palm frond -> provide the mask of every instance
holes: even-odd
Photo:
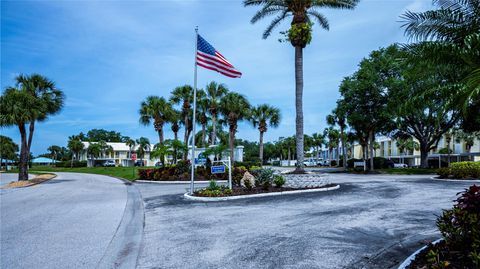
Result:
[[[286,8],[285,7],[281,7],[275,6],[267,5],[264,7],[255,14],[252,18],[250,22],[253,24],[262,19],[268,16],[270,16],[276,14],[280,12],[285,12]]]
[[[360,1],[358,0],[316,0],[312,1],[311,6],[313,8],[320,8],[327,7],[325,8],[344,9],[351,9],[355,8]]]
[[[323,29],[329,30],[329,23],[326,17],[322,14],[314,10],[306,12],[308,15],[313,16]]]
[[[263,34],[263,39],[267,39],[275,28],[286,18],[292,16],[287,12],[289,11],[284,11],[283,13],[275,18],[266,29]]]

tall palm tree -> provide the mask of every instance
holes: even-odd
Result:
[[[150,143],[149,139],[144,137],[140,137],[140,138],[136,140],[137,146],[138,144],[137,153],[138,157],[143,161],[144,156],[147,151],[150,151]]]
[[[328,127],[330,128],[325,128],[324,133],[324,134],[328,139],[327,145],[329,158],[330,159],[332,158],[333,152],[334,149],[337,148],[337,159],[338,161],[338,148],[339,144],[340,134],[338,130],[332,127]],[[337,165],[339,165],[338,162],[337,163]]]
[[[202,134],[200,142],[201,147],[205,147],[206,145],[206,127],[208,123],[209,119],[208,114],[209,107],[209,103],[206,94],[206,92],[202,90],[197,90],[197,115],[198,121],[202,127],[201,134]]]
[[[238,121],[246,119],[250,116],[250,104],[247,99],[243,95],[233,92],[228,92],[222,99],[220,103],[220,111],[225,119],[229,127],[229,138],[230,158],[233,164],[234,160],[234,147],[235,135],[237,131]]]
[[[259,156],[261,164],[263,164],[263,138],[264,134],[267,130],[268,126],[276,128],[280,124],[281,115],[280,110],[277,108],[266,104],[262,104],[257,106],[252,109],[250,119],[254,127],[258,127],[260,133],[259,140]]]
[[[295,91],[296,119],[296,138],[297,160],[297,172],[303,172],[304,146],[303,137],[304,139],[303,124],[303,50],[310,42],[312,38],[312,20],[316,20],[323,29],[328,30],[329,26],[328,21],[324,15],[317,11],[321,8],[352,9],[358,4],[359,0],[244,0],[244,6],[261,6],[261,9],[251,18],[251,23],[255,23],[260,20],[268,16],[277,15],[264,32],[263,37],[265,40],[279,24],[287,18],[292,17],[290,28],[286,34],[288,40],[295,49],[295,78],[296,82]]]
[[[191,106],[193,102],[193,88],[189,85],[184,85],[174,89],[171,94],[170,101],[175,104],[182,104],[181,113],[183,117],[183,123],[185,127],[184,142],[186,144],[188,144],[189,132],[193,127],[191,124],[189,119],[191,115]],[[184,159],[186,160],[188,154],[184,154]]]
[[[87,149],[87,153],[90,157],[91,158],[95,159],[101,156],[102,151],[101,146],[97,143],[90,143]]]
[[[61,152],[61,147],[56,145],[52,145],[47,148],[47,149],[50,153],[51,158],[55,161],[56,161],[58,156]]]
[[[148,96],[145,101],[142,102],[139,111],[140,117],[139,122],[146,126],[150,125],[153,121],[154,130],[158,133],[159,139],[159,143],[163,143],[164,137],[163,126],[168,117],[171,112],[172,108],[170,103],[162,97],[154,96]]]
[[[345,139],[346,137],[344,132],[347,126],[346,121],[346,110],[345,110],[343,105],[341,104],[345,101],[342,100],[338,100],[340,101],[337,101],[337,107],[333,110],[331,114],[327,116],[327,123],[332,126],[338,125],[340,130],[340,135],[341,147],[343,158],[343,162],[342,164],[343,168],[347,168],[347,163],[346,150],[345,143],[346,145]]]
[[[128,147],[129,147],[129,151],[130,157],[131,159],[132,152],[133,152],[136,145],[136,141],[133,139],[132,138],[128,138],[125,142]]]
[[[174,140],[178,140],[178,133],[180,129],[181,118],[180,120],[181,115],[179,111],[178,111],[172,107],[172,109],[167,119],[168,122],[170,123],[172,132],[174,133]]]
[[[228,92],[227,86],[223,84],[219,84],[213,81],[206,85],[205,91],[207,96],[209,111],[211,117],[212,125],[213,129],[211,133],[211,145],[215,145],[216,141],[217,118],[219,113],[219,109],[221,100]]]
[[[19,168],[19,180],[28,180],[28,164],[30,151],[36,122],[46,120],[49,116],[57,114],[62,108],[64,103],[64,93],[56,87],[54,82],[43,76],[36,74],[30,75],[20,75],[16,77],[16,87],[8,87],[2,95],[0,99],[0,126],[10,126],[17,125],[19,129],[21,138],[21,144]],[[28,132],[26,126],[28,124]]]
[[[75,156],[75,159],[79,160],[79,153],[84,149],[84,145],[77,137],[73,136],[72,135],[69,139],[67,147],[72,153],[71,163],[71,167],[73,167],[73,162]]]
[[[323,134],[317,133],[313,133],[312,136],[312,142],[314,147],[315,147],[317,158],[318,160],[320,157],[320,151],[322,147],[322,145],[326,144],[325,135]]]

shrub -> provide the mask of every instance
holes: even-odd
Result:
[[[198,196],[213,197],[220,197],[230,195],[232,194],[232,190],[225,186],[219,186],[215,180],[210,180],[209,185],[209,186],[203,189],[199,190],[195,192]]]
[[[360,162],[364,160],[360,159],[357,159],[351,158],[353,159],[348,159],[347,162],[347,167],[350,168],[354,168],[354,162]]]
[[[467,267],[463,268],[479,268],[480,264],[480,186],[473,185],[468,189],[461,193],[460,197],[457,199],[453,209],[445,210],[442,215],[437,221],[437,225],[444,238],[449,254],[456,255],[464,258],[461,260],[467,262]]]
[[[269,168],[257,168],[259,169],[252,170],[252,174],[256,179],[256,184],[257,186],[261,186],[265,188],[265,186],[270,185],[271,187],[273,180],[273,173],[274,173],[273,169]]]
[[[441,168],[437,170],[437,174],[438,174],[440,178],[448,178],[450,176],[451,172],[450,168]]]
[[[185,161],[184,160],[179,160],[175,166],[176,170],[175,169],[175,174],[178,175],[189,172],[191,168],[191,165],[189,160]]]
[[[247,170],[245,167],[241,166],[239,167],[235,167],[233,171],[232,172],[232,183],[235,185],[239,186],[242,178],[244,174]]]
[[[249,170],[250,170],[252,166],[257,166],[257,167],[261,166],[261,162],[259,160],[257,161],[252,161],[236,162],[234,163],[234,167],[238,167],[242,166]]]
[[[331,166],[337,166],[337,161],[335,160],[331,160],[330,165]]]
[[[479,178],[480,176],[480,162],[477,162],[468,161],[464,162],[460,162],[452,163],[450,169],[451,169],[451,173],[454,178],[466,178],[470,177],[475,178]]]
[[[216,190],[220,189],[220,188],[215,180],[210,180],[209,182],[209,186],[206,188],[209,190]]]
[[[55,167],[64,167],[68,168],[72,167],[72,162],[70,161],[63,161],[55,163]],[[73,166],[74,168],[81,167],[87,167],[87,161],[79,161],[75,160],[74,162],[73,160]]]
[[[277,188],[279,188],[283,186],[286,182],[286,181],[284,177],[280,175],[275,175],[274,178],[274,183]]]

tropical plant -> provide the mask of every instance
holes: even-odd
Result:
[[[243,95],[233,92],[228,92],[222,99],[220,105],[220,110],[223,116],[229,127],[229,137],[230,159],[233,164],[234,162],[234,147],[235,135],[237,131],[238,121],[244,120],[249,118],[250,114],[250,104],[247,99]]]
[[[0,169],[1,167],[4,159],[11,160],[16,160],[17,158],[17,153],[19,149],[18,145],[9,137],[1,135],[0,136]]]
[[[136,140],[137,146],[138,144],[137,150],[137,154],[139,159],[143,160],[144,157],[146,152],[151,150],[150,146],[150,142],[148,138],[142,137],[140,137],[140,138]]]
[[[217,128],[217,122],[220,106],[220,102],[223,97],[228,93],[228,88],[223,84],[219,84],[213,81],[206,85],[205,91],[208,105],[208,109],[211,116],[212,125],[212,129],[210,141],[211,146],[216,144]]]
[[[185,127],[184,142],[186,144],[188,144],[189,134],[193,127],[189,119],[192,115],[191,114],[191,105],[193,102],[193,88],[189,85],[186,85],[175,88],[171,94],[170,101],[174,104],[181,104],[181,115],[183,118],[183,123]],[[183,155],[185,161],[187,158],[187,154]]]
[[[418,142],[416,141],[411,137],[398,137],[396,140],[396,145],[399,150],[401,154],[405,155],[405,151],[412,152],[412,154],[414,150],[419,150],[420,147]]]
[[[61,147],[56,145],[52,145],[47,148],[47,150],[48,150],[50,154],[50,158],[51,158],[55,161],[56,161],[58,156],[61,152]]]
[[[101,145],[100,147],[99,143],[90,143],[88,147],[87,148],[87,153],[90,157],[91,158],[95,159],[101,156],[102,150]]]
[[[198,121],[200,124],[202,128],[201,133],[201,139],[200,139],[198,144],[202,147],[206,147],[206,130],[209,119],[208,115],[209,107],[208,100],[205,91],[201,90],[197,90],[197,115]]]
[[[173,163],[177,163],[178,155],[183,156],[183,154],[189,153],[188,152],[188,146],[181,141],[179,140],[174,140],[167,140],[165,141],[165,145],[169,146],[170,150],[171,148],[171,152],[173,159]]]
[[[62,108],[64,103],[64,93],[56,87],[54,82],[45,77],[38,74],[20,75],[16,77],[16,87],[8,87],[0,98],[0,127],[17,125],[19,129],[21,138],[21,143],[19,169],[19,180],[28,180],[28,168],[29,156],[36,122],[46,120],[49,116],[57,114]],[[28,132],[26,126],[26,125],[28,125]]]
[[[148,96],[145,101],[142,101],[139,111],[140,117],[139,122],[146,126],[150,125],[153,121],[154,130],[158,133],[159,139],[159,143],[163,143],[164,139],[164,135],[163,126],[169,117],[170,113],[172,113],[172,108],[170,103],[162,97],[154,96]]]
[[[168,144],[167,146],[166,143],[160,144],[162,143],[158,143],[156,144],[155,144],[151,152],[150,153],[150,160],[159,159],[162,164],[162,166],[165,166],[165,158],[170,154],[173,152]]]
[[[330,127],[324,129],[324,136],[329,139],[328,140],[327,144],[329,159],[331,159],[333,152],[334,149],[337,149],[337,166],[338,164],[338,158],[339,160],[338,154],[339,150],[338,150],[340,138],[340,132],[336,129],[332,127]]]
[[[416,61],[428,61],[435,65],[447,65],[461,75],[456,82],[464,84],[456,91],[452,91],[453,98],[452,103],[464,111],[464,118],[469,119],[462,122],[466,123],[465,128],[472,128],[468,131],[480,131],[480,117],[478,110],[480,103],[480,11],[480,2],[476,0],[433,0],[434,5],[439,9],[422,12],[407,11],[402,17],[406,34],[413,39],[420,42],[409,46],[416,55]],[[470,124],[474,120],[477,124]],[[422,94],[417,97],[422,98]]]
[[[260,134],[259,139],[259,157],[262,165],[265,158],[263,158],[264,143],[263,141],[264,133],[267,132],[268,126],[273,127],[278,127],[281,119],[281,114],[279,109],[275,107],[270,106],[266,104],[256,106],[251,110],[250,120],[255,128],[257,126]]]
[[[312,136],[312,144],[315,149],[317,159],[321,158],[320,157],[320,152],[323,145],[327,143],[326,142],[325,135],[323,134],[317,133],[313,133]]]
[[[337,101],[337,107],[333,110],[331,114],[327,116],[327,123],[332,126],[338,125],[340,130],[340,134],[341,148],[343,157],[343,161],[342,165],[345,169],[347,168],[346,145],[346,138],[345,133],[344,133],[347,126],[346,122],[346,118],[347,114],[345,100],[341,99]]]
[[[73,162],[74,158],[78,160],[79,160],[79,153],[83,150],[85,146],[84,145],[77,137],[73,136],[72,135],[69,139],[67,147],[72,153],[71,163],[71,167],[73,167]]]
[[[129,148],[130,159],[132,156],[132,151],[133,153],[136,145],[136,141],[134,139],[130,138],[126,140],[125,143]]]
[[[295,77],[296,83],[295,87],[296,121],[296,134],[297,168],[297,172],[303,172],[304,149],[303,116],[303,48],[312,41],[312,21],[316,20],[323,29],[328,30],[329,24],[325,16],[317,11],[321,8],[352,9],[358,4],[359,0],[295,0],[244,0],[244,6],[261,6],[261,9],[251,18],[251,23],[255,23],[260,20],[268,16],[277,15],[264,32],[263,37],[265,40],[279,24],[287,18],[292,17],[290,28],[285,34],[288,40],[295,49]]]

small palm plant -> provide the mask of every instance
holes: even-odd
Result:
[[[250,118],[250,104],[247,99],[242,95],[234,92],[230,92],[222,98],[220,105],[220,110],[229,127],[229,138],[230,158],[233,164],[234,160],[234,149],[235,135],[237,131],[238,121]]]
[[[267,132],[268,126],[276,128],[280,124],[281,114],[279,109],[275,107],[270,106],[266,104],[262,104],[257,106],[252,109],[250,119],[254,127],[258,127],[260,133],[259,140],[259,158],[262,165],[263,163],[263,148],[264,146],[263,141],[264,133]]]
[[[251,23],[255,23],[262,19],[274,15],[278,15],[272,21],[262,35],[265,40],[279,24],[286,19],[292,17],[290,27],[286,34],[288,40],[295,49],[295,78],[296,82],[295,89],[296,119],[296,134],[297,168],[297,172],[303,172],[304,146],[303,137],[304,139],[303,122],[303,49],[311,42],[312,36],[312,21],[315,20],[323,29],[328,30],[329,26],[327,18],[317,10],[321,8],[352,9],[358,4],[359,0],[244,0],[244,6],[259,6],[262,8],[251,18]]]
[[[144,156],[147,151],[150,151],[150,143],[149,139],[144,137],[140,137],[140,138],[136,140],[137,146],[138,144],[137,153],[138,157],[143,161]]]

